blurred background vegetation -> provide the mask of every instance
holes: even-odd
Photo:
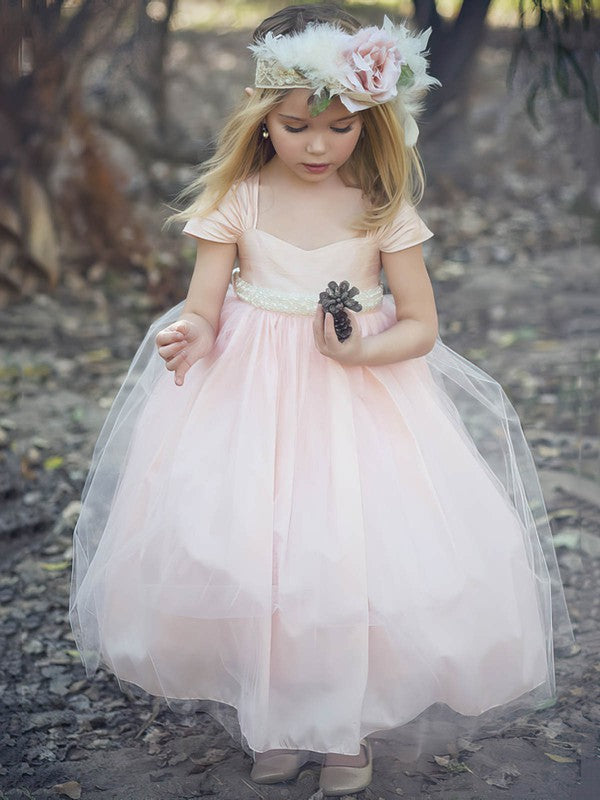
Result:
[[[251,67],[246,46],[255,24],[287,3],[207,0],[115,0],[109,4],[95,0],[50,0],[18,3],[0,0],[2,23],[0,31],[0,308],[13,300],[55,288],[68,268],[86,274],[91,267],[138,271],[146,277],[149,291],[168,292],[166,271],[148,231],[148,207],[167,202],[190,176],[189,168],[210,154],[217,125],[239,99],[241,81],[252,83]],[[366,24],[381,24],[384,12],[396,21],[409,17],[417,28],[431,27],[430,72],[442,81],[442,88],[430,93],[420,144],[462,114],[461,98],[468,92],[475,56],[489,30],[510,29],[513,53],[506,78],[508,88],[520,61],[528,63],[528,81],[523,110],[537,126],[536,104],[541,93],[553,93],[582,102],[590,119],[598,126],[598,0],[519,0],[422,0],[394,2],[350,2],[342,5]],[[598,203],[599,159],[590,164],[588,203]],[[192,137],[182,119],[193,104],[196,115]]]

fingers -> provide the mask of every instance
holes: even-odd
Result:
[[[356,320],[356,313],[349,309],[345,309],[351,325],[351,331],[350,335],[344,342],[340,342],[337,337],[333,315],[325,312],[320,303],[313,321],[313,330],[316,344],[319,351],[326,355],[336,355],[348,349],[347,343],[351,337],[355,339],[358,335],[358,324]]]
[[[322,304],[318,303],[313,321],[313,333],[316,345],[319,352],[325,346],[323,318],[325,314]]]
[[[155,342],[158,348],[159,355],[167,361],[176,355],[189,343],[198,337],[197,330],[186,320],[179,320],[158,333],[155,338]]]
[[[328,355],[336,350],[338,344],[337,337],[335,330],[333,315],[330,313],[326,313],[321,304],[319,302],[313,321],[313,331],[316,345],[318,350],[323,354]]]
[[[176,336],[184,336],[184,337],[188,334],[189,328],[186,320],[182,320],[175,323],[166,330],[172,330]]]
[[[184,339],[187,331],[187,327],[181,330],[177,329],[173,326],[164,329],[157,334],[155,338],[155,343],[159,346],[171,344],[172,342],[179,341]]]
[[[176,385],[183,385],[186,372],[189,367],[184,362],[175,372],[175,381]]]
[[[244,91],[247,95],[247,96],[251,97],[254,92],[254,88],[252,87],[246,87],[245,86]]]
[[[167,361],[172,358],[180,352],[186,346],[187,342],[185,340],[181,340],[169,345],[163,345],[158,347],[158,352],[161,357]]]
[[[324,354],[328,354],[336,350],[337,338],[335,331],[333,315],[331,313],[327,313],[323,310],[321,326],[320,340]]]
[[[175,323],[171,326],[175,329],[177,333],[182,333],[184,338],[191,342],[197,339],[200,334],[200,330],[197,324],[188,320],[181,320]]]
[[[179,320],[161,331],[156,335],[155,340],[159,355],[165,360],[167,369],[174,372],[175,381],[176,385],[183,385],[184,377],[188,370],[197,359],[196,351],[199,334],[198,326],[186,320]],[[195,348],[194,352],[190,352],[190,346]]]
[[[184,350],[167,361],[166,366],[167,370],[174,372],[174,377],[176,385],[182,385],[184,380],[185,375],[192,364],[188,359],[188,353]]]
[[[335,333],[334,319],[332,314],[329,313],[325,315],[324,336],[325,342],[327,346],[334,341],[337,337]]]
[[[343,364],[356,365],[360,363],[363,356],[362,347],[362,333],[356,312],[346,309],[351,328],[350,335],[342,341],[338,340],[335,328],[335,323],[333,315],[325,311],[319,303],[313,319],[313,332],[316,348],[322,355],[336,360]]]
[[[186,361],[188,357],[188,353],[185,349],[181,349],[181,350],[167,360],[166,368],[170,370],[175,370],[182,361]]]

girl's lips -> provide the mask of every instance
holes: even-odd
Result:
[[[315,174],[319,173],[323,173],[328,170],[330,165],[328,163],[322,164],[318,164],[320,165],[314,164],[304,163],[303,165],[307,171]]]

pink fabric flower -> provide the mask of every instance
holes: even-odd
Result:
[[[350,45],[343,53],[345,61],[343,68],[343,81],[354,93],[369,95],[376,104],[386,102],[397,95],[396,85],[400,76],[402,65],[406,62],[401,55],[396,42],[385,30],[372,26],[360,30],[353,36]]]

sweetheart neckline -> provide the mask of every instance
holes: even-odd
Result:
[[[349,237],[345,239],[336,241],[316,248],[308,249],[300,247],[262,229],[254,227],[254,228],[247,229],[270,237],[278,241],[302,252],[309,253],[320,251],[335,245],[342,244],[349,242],[360,241],[366,241],[369,236],[361,236]]]
[[[320,251],[328,248],[332,246],[358,240],[359,241],[367,240],[370,237],[367,235],[350,237],[327,244],[316,248],[308,249],[300,247],[277,236],[257,227],[257,223],[260,189],[260,170],[258,170],[250,177],[254,179],[254,194],[253,198],[254,202],[254,225],[249,229],[268,236],[301,252],[306,253],[311,253]]]

